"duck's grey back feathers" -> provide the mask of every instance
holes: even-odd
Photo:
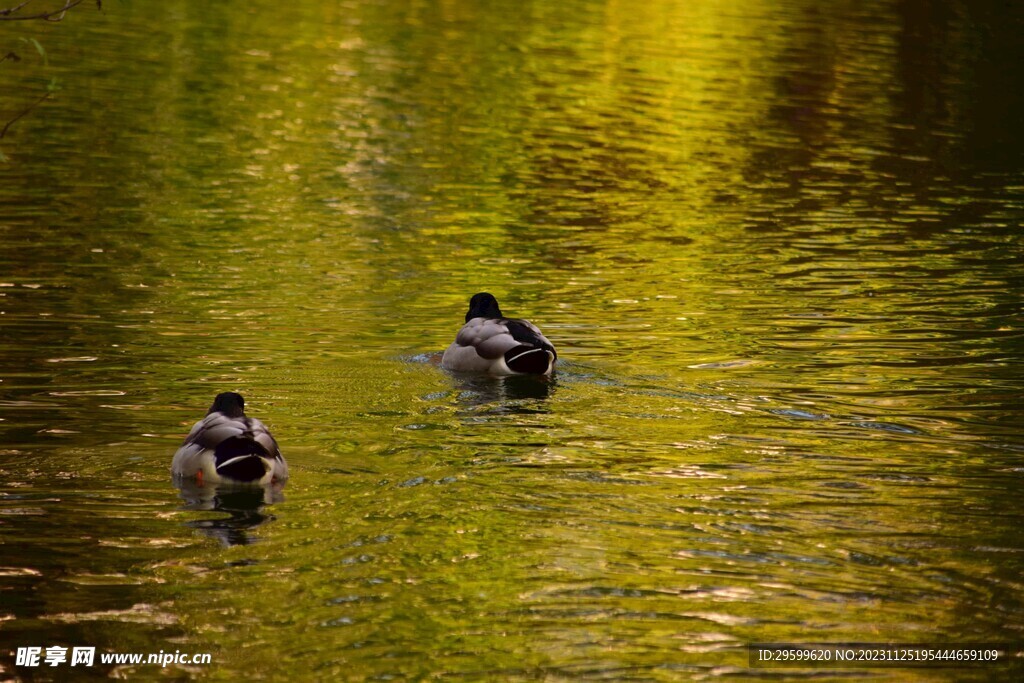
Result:
[[[265,454],[279,459],[281,455],[278,445],[267,428],[260,420],[246,416],[232,417],[214,411],[195,424],[185,440],[185,445],[193,444],[210,449],[215,449],[224,441],[233,437],[240,437],[252,440],[264,450]]]
[[[518,319],[477,317],[469,320],[459,331],[455,341],[446,351],[442,359],[442,366],[452,370],[486,372],[501,374],[525,373],[534,374],[548,374],[557,356],[554,347],[538,328],[528,321]]]

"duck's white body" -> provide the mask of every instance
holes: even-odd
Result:
[[[442,367],[456,371],[485,372],[497,375],[529,374],[548,375],[552,373],[557,354],[552,344],[535,325],[525,320],[502,317],[496,300],[490,294],[482,293],[472,297],[465,325],[459,331],[454,342],[446,350],[441,360]]]
[[[267,428],[260,420],[245,416],[241,406],[241,397],[236,394],[237,407],[230,398],[227,405],[222,400],[223,393],[215,401],[206,417],[195,424],[172,460],[172,473],[175,478],[194,479],[203,484],[241,484],[266,486],[272,483],[283,483],[288,477],[288,468],[277,444]]]

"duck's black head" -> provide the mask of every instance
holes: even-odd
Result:
[[[240,394],[233,392],[225,392],[217,395],[207,414],[211,414],[215,412],[219,412],[229,417],[235,418],[244,416],[244,399]]]
[[[503,317],[497,301],[494,296],[486,292],[482,292],[474,295],[470,300],[470,306],[465,319],[466,322],[476,317],[491,318],[499,318]]]

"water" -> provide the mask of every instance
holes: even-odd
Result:
[[[593,3],[268,3],[128,3],[78,7],[61,23],[4,22],[0,39],[24,60],[0,64],[5,112],[18,112],[56,79],[61,90],[13,125],[0,146],[9,160],[0,170],[0,635],[4,674],[48,679],[71,671],[14,668],[17,646],[96,646],[100,652],[211,652],[213,665],[167,668],[181,678],[658,680],[778,678],[779,671],[747,669],[746,643],[770,641],[1020,642],[1024,619],[1021,260],[1023,200],[1019,12],[984,3]],[[279,439],[293,474],[282,496],[178,493],[169,480],[170,456],[220,390],[238,390]],[[508,313],[533,319],[560,350],[560,370],[550,383],[450,376],[436,365],[475,291],[492,291]],[[878,680],[1008,680],[1020,677],[1020,659],[998,669],[872,669]],[[96,666],[76,675],[156,678],[159,666]]]

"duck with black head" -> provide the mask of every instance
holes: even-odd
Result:
[[[442,367],[453,371],[484,372],[496,375],[528,374],[533,375],[551,375],[557,356],[554,346],[535,325],[526,320],[504,317],[495,297],[483,291],[474,295],[470,300],[464,326],[459,331],[454,342],[446,350],[441,360]]]
[[[172,474],[177,481],[193,480],[199,484],[234,484],[257,485],[281,484],[288,479],[288,469],[277,443],[261,420],[245,416],[243,396],[234,392],[225,392],[217,395],[205,418],[195,424],[172,460]]]

